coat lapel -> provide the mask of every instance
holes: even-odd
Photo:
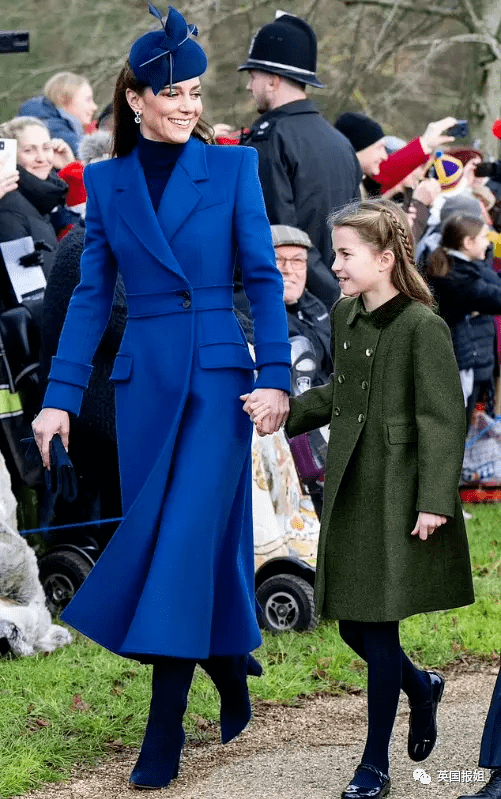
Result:
[[[198,140],[191,137],[180,155],[165,189],[158,210],[158,220],[161,228],[168,241],[172,240],[174,236],[188,216],[194,211],[202,196],[202,188],[201,184],[209,178],[206,158],[205,145]]]
[[[183,271],[172,251],[169,242],[176,231],[198,202],[201,196],[201,192],[194,183],[193,178],[206,179],[207,171],[203,146],[200,142],[201,150],[190,147],[192,140],[189,141],[173,171],[164,193],[158,213],[154,212],[145,178],[135,149],[123,159],[117,182],[118,199],[117,208],[119,215],[146,249],[167,268],[184,277]],[[189,160],[192,148],[195,152],[193,165]]]

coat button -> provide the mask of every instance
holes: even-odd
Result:
[[[363,390],[367,390],[369,386],[369,384],[366,380],[362,381],[361,386]]]
[[[365,421],[365,417],[364,414],[359,414],[358,418],[358,422],[361,423],[363,423]]]
[[[344,349],[347,350],[351,347],[350,341],[346,340],[348,341],[344,341],[343,346]]]
[[[333,414],[336,416],[340,416],[341,412],[341,410],[340,408],[336,406],[333,410]]]
[[[365,352],[365,353],[367,357],[371,357],[373,354],[373,349],[371,348],[367,348]]]
[[[191,307],[192,303],[191,299],[187,299],[183,301],[183,307],[186,308],[186,309]]]
[[[343,384],[345,381],[345,376],[342,374],[341,374],[337,376],[338,383]]]

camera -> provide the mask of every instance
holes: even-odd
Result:
[[[450,128],[446,131],[447,135],[457,138],[463,138],[467,136],[469,131],[469,124],[467,120],[457,120],[455,125]]]
[[[0,31],[0,54],[4,53],[29,52],[29,32],[25,31]]]

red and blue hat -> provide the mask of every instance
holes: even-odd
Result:
[[[137,80],[150,87],[156,96],[166,85],[170,85],[197,77],[207,70],[207,58],[202,48],[192,37],[199,33],[195,25],[188,25],[181,13],[171,6],[165,16],[153,5],[149,3],[149,12],[162,22],[163,30],[149,32],[143,35],[133,43],[129,56],[129,62]]]

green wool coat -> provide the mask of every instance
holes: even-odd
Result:
[[[361,298],[343,298],[332,310],[332,348],[335,370],[329,383],[291,399],[291,412],[285,429],[290,437],[330,423],[324,499],[317,563],[315,594],[317,613],[328,618],[372,622],[398,620],[413,614],[467,605],[474,601],[468,546],[458,491],[458,485],[464,451],[465,411],[458,371],[447,325],[433,310],[400,294],[373,312],[366,312]],[[448,521],[424,542],[411,534],[420,511],[448,516]]]

